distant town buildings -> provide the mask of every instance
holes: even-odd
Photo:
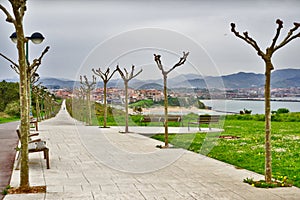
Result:
[[[235,89],[229,89],[223,90],[213,89],[209,90],[205,89],[185,88],[179,89],[173,89],[169,91],[169,96],[174,97],[199,98],[197,99],[264,99],[264,88],[257,88]],[[131,88],[128,91],[130,103],[145,99],[150,99],[154,101],[160,101],[164,99],[163,92],[162,90],[154,89],[140,89],[136,90]],[[271,91],[271,98],[300,98],[300,87],[292,87],[290,88],[273,88]],[[123,88],[112,87],[107,89],[107,103],[112,104],[124,104],[125,100],[125,93]],[[80,95],[76,90],[74,91],[70,89],[53,89],[50,91],[57,96],[62,98],[66,98],[79,97]],[[91,95],[91,99],[99,103],[103,103],[103,88],[98,88],[93,91]]]

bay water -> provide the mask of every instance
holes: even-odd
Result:
[[[220,100],[216,99],[214,100],[201,100],[206,106],[210,106],[214,111],[239,113],[240,111],[245,109],[253,111],[252,112],[252,114],[264,114],[264,101],[248,100]],[[290,112],[300,112],[300,101],[296,102],[290,101],[284,101],[280,100],[282,101],[271,101],[271,111],[275,111],[280,108],[285,108],[289,109]]]

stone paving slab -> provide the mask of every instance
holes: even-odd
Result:
[[[50,151],[50,169],[46,169],[46,165],[42,154],[38,153],[30,154],[30,185],[47,185],[47,194],[35,194],[7,195],[4,200],[13,200],[20,199],[24,200],[39,199],[55,200],[78,199],[96,200],[101,199],[200,199],[264,199],[269,200],[300,199],[300,189],[295,187],[289,188],[263,189],[255,188],[241,181],[246,177],[264,178],[260,175],[246,170],[237,169],[233,166],[186,150],[173,148],[167,149],[159,149],[155,147],[160,142],[136,133],[123,134],[119,133],[125,127],[113,127],[105,129],[92,126],[85,126],[72,119],[63,108],[56,117],[40,123],[40,136],[46,141]],[[12,175],[11,186],[19,186],[19,171],[14,170]],[[146,127],[148,132],[156,132],[157,128]]]
[[[16,128],[19,123],[20,122],[10,122],[8,123],[0,124],[0,200],[1,200],[5,197],[2,194],[3,189],[10,183],[10,180],[12,171],[12,167],[14,163],[14,160],[16,152],[15,149],[18,143],[18,137],[16,133]]]

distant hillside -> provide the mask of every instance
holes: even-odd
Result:
[[[233,89],[243,88],[264,87],[264,81],[265,79],[264,74],[262,74],[240,72],[235,74],[225,75],[220,77],[218,76],[210,76],[204,77],[194,74],[183,74],[173,78],[168,78],[168,88],[205,88],[209,87],[220,88],[224,88],[222,87]],[[276,70],[272,72],[271,86],[274,88],[300,87],[300,69],[282,69],[280,70]],[[53,78],[41,78],[40,81],[45,87],[53,89],[64,88],[68,88],[72,89],[74,86],[74,83],[77,88],[80,84],[76,81],[63,79]],[[142,89],[162,89],[163,85],[162,79],[152,80],[141,80],[137,78],[132,80],[128,83],[131,88]],[[113,79],[108,83],[108,87],[123,87],[123,79]],[[97,79],[98,87],[103,87],[102,80]],[[13,82],[17,82],[17,80],[14,81],[10,80],[6,81]]]
[[[278,88],[295,87],[299,87],[300,85],[300,69],[285,69],[281,70],[277,70],[272,73],[271,84],[273,88]]]
[[[243,88],[264,87],[265,76],[262,74],[240,72],[235,74],[225,75],[220,77],[218,76],[212,76],[204,77],[195,75],[195,74],[186,76],[182,75],[168,80],[168,88],[205,88],[209,87],[222,88],[222,87],[234,89]],[[274,88],[300,87],[300,69],[284,69],[280,70],[276,70],[272,72],[272,79],[271,86]],[[162,84],[162,80],[153,80],[151,81],[145,81],[144,85],[147,85],[147,87],[153,83],[157,83]]]
[[[74,87],[75,81],[71,80],[62,79],[54,78],[42,78],[38,81],[44,86],[50,89],[54,89],[67,88],[72,89]]]

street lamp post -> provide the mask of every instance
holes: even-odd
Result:
[[[29,37],[25,37],[25,53],[27,68],[30,65],[29,60],[29,44],[28,46],[29,41],[31,41],[35,44],[39,44],[42,43],[45,38],[44,37],[41,33],[37,32],[35,32]],[[31,79],[31,74],[28,81],[30,85],[29,94],[29,98],[30,112],[30,116],[34,116],[32,114],[31,97],[31,90],[32,86]],[[15,32],[11,34],[10,38],[13,43],[17,43],[17,36],[16,32]]]

